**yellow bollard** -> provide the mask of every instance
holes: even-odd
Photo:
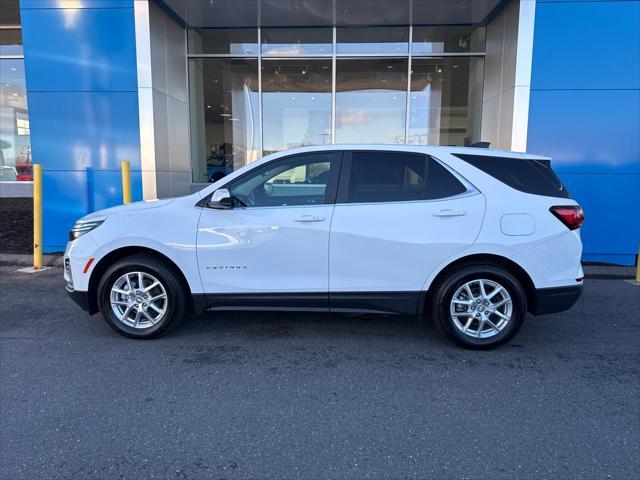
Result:
[[[130,161],[121,161],[122,181],[123,203],[124,205],[132,203],[131,192]]]
[[[42,269],[42,169],[40,164],[33,164],[33,235],[34,239],[33,244],[33,266],[34,270]]]

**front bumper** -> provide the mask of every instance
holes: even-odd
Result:
[[[535,315],[541,315],[561,312],[569,309],[574,305],[582,293],[583,289],[583,284],[569,286],[537,289],[535,293],[535,304],[530,312]]]
[[[77,291],[72,288],[68,285],[66,285],[65,288],[70,298],[78,305],[84,310],[90,313],[95,313],[91,311],[89,303],[89,297],[88,292]]]

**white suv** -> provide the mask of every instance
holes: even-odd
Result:
[[[270,155],[234,172],[194,194],[180,198],[143,202],[97,211],[79,220],[71,231],[65,254],[65,277],[69,294],[91,314],[100,311],[113,330],[130,337],[152,337],[164,332],[190,313],[208,310],[292,310],[416,315],[429,315],[449,338],[471,348],[492,348],[507,341],[517,332],[527,312],[540,314],[564,311],[573,305],[582,291],[583,273],[580,262],[582,248],[579,231],[584,214],[551,169],[549,159],[526,154],[477,148],[409,146],[332,145],[297,149]]]

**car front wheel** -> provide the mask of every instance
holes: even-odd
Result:
[[[509,272],[499,266],[489,265],[469,265],[452,274],[436,287],[435,296],[432,303],[432,315],[439,329],[450,339],[466,347],[477,349],[488,349],[497,347],[512,338],[523,322],[526,312],[526,295],[519,281]]]
[[[118,333],[133,338],[149,338],[156,337],[166,332],[169,328],[177,325],[187,312],[184,288],[178,280],[176,275],[168,266],[149,255],[138,255],[117,260],[104,274],[98,288],[98,296],[100,303],[100,310],[107,323]]]

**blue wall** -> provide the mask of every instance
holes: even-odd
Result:
[[[640,1],[581,1],[537,0],[534,37],[532,84],[529,119],[528,152],[543,153],[553,157],[553,164],[574,197],[585,208],[586,220],[582,230],[584,245],[584,260],[633,265],[640,241]]]
[[[69,3],[75,8],[62,8],[66,3],[55,0],[20,0],[33,161],[43,165],[44,227],[44,250],[48,252],[64,250],[68,232],[75,220],[89,212],[119,204],[122,200],[120,162],[128,159],[131,163],[134,200],[141,200],[142,194],[133,0],[82,0]]]

